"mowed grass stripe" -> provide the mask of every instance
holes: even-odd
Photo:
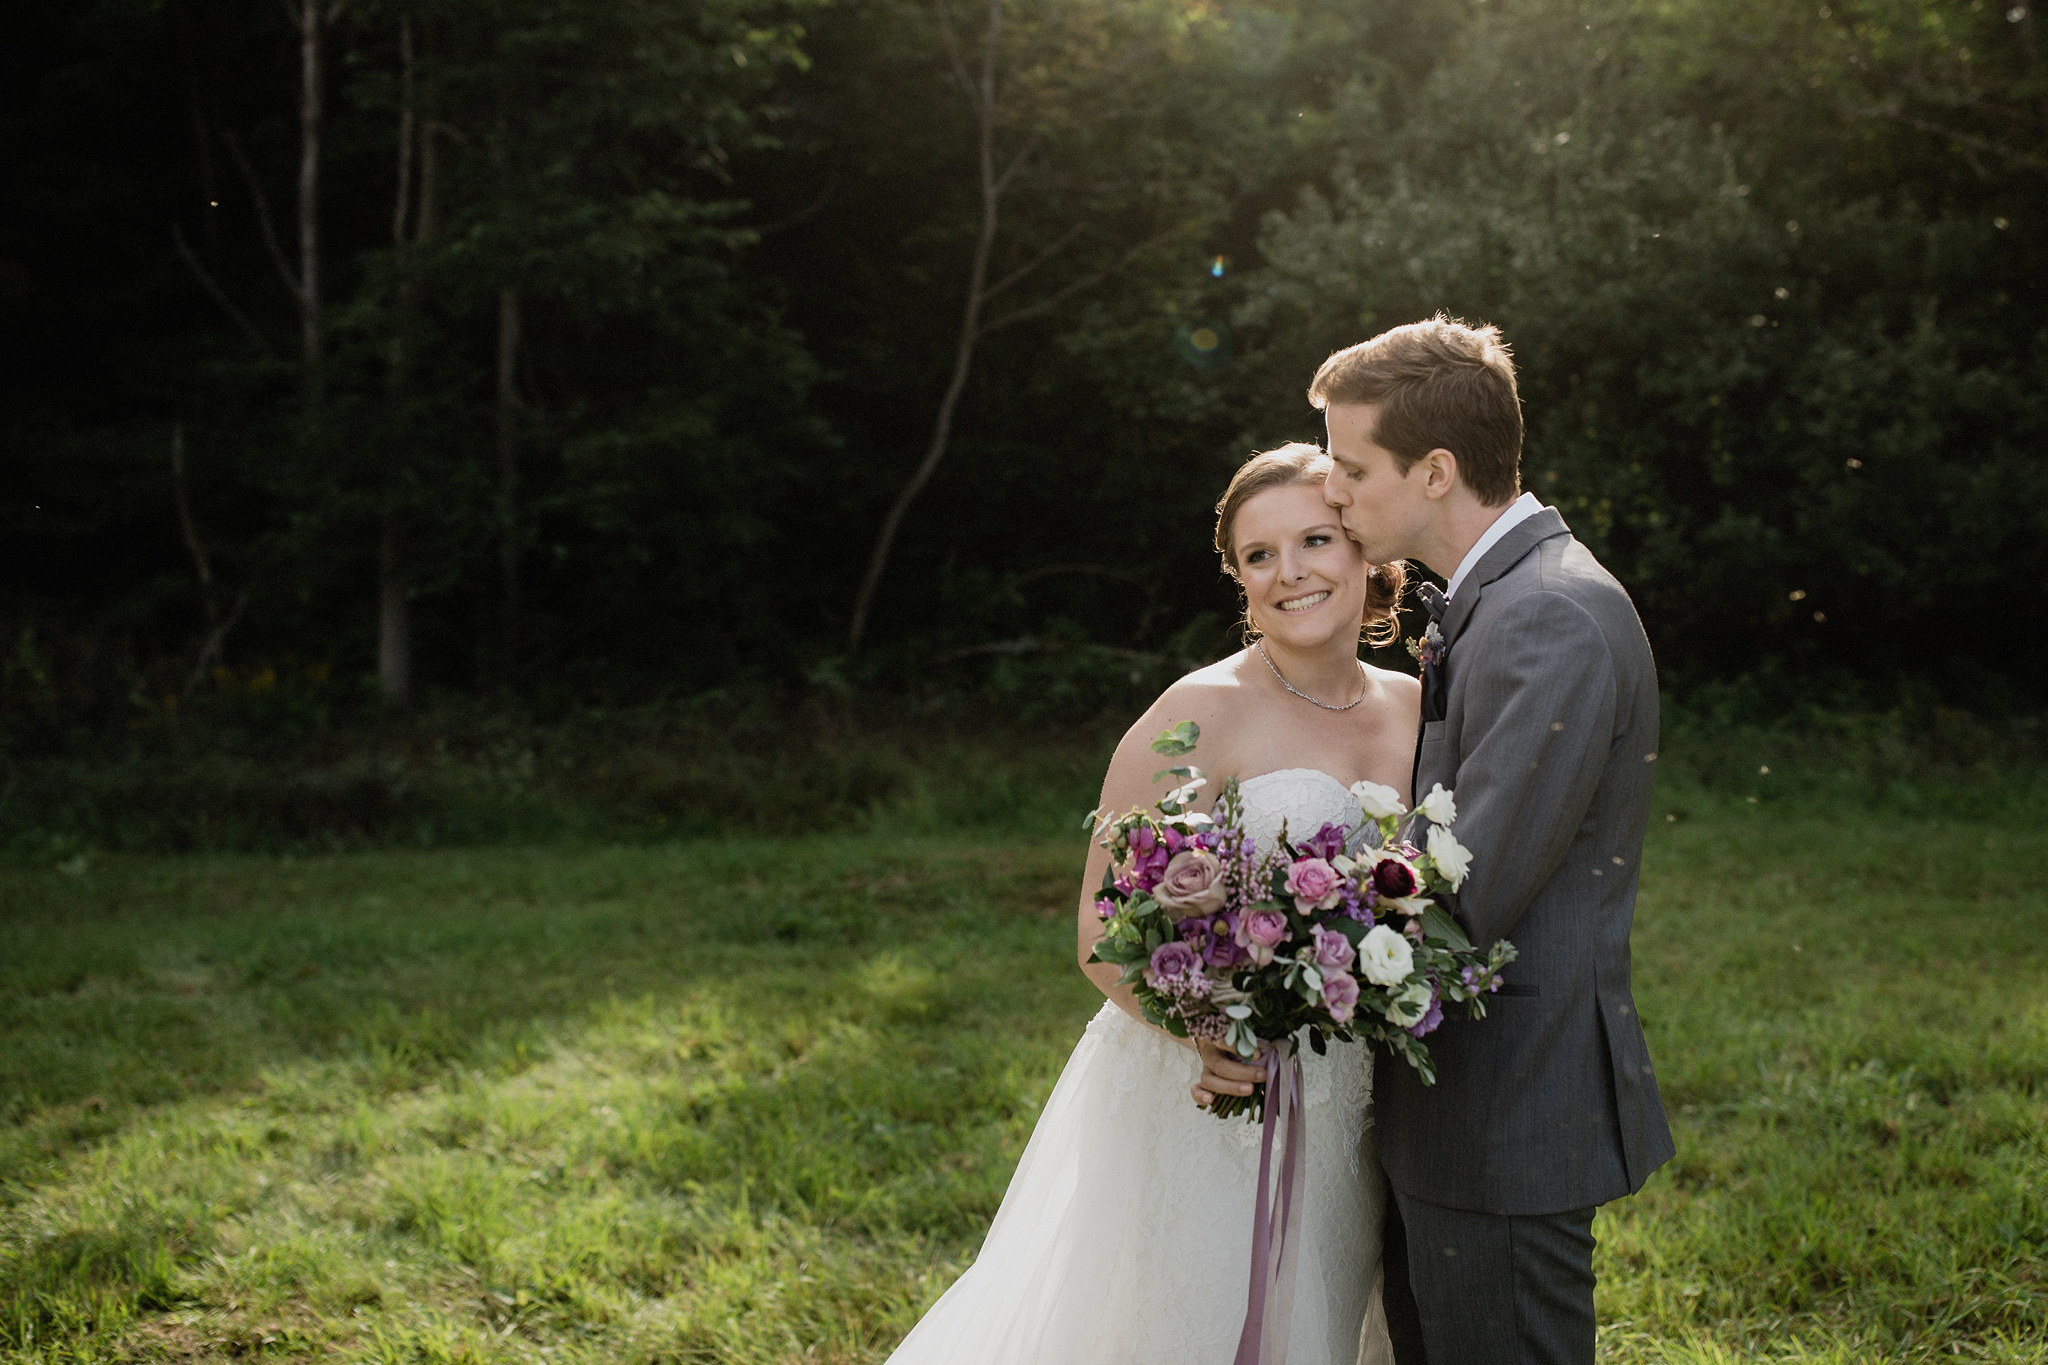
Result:
[[[295,861],[225,857],[98,861],[81,874],[0,871],[0,1345],[19,1360],[333,1356],[348,1360],[877,1361],[971,1257],[1066,1053],[1099,1000],[1073,967],[1070,918],[1079,843],[870,837],[365,855]],[[1749,807],[1708,807],[1652,831],[1637,944],[1637,988],[1681,1147],[1676,1163],[1600,1220],[1602,1356],[1615,1361],[2048,1359],[2048,1098],[2047,837],[2017,826],[1910,828],[1868,816],[1790,820]]]

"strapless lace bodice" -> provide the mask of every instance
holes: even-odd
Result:
[[[1326,822],[1350,828],[1361,822],[1361,812],[1349,789],[1335,777],[1318,769],[1292,768],[1263,773],[1240,782],[1245,825],[1262,854],[1274,848],[1284,826],[1289,838],[1297,842],[1315,833]]]

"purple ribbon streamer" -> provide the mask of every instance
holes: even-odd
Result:
[[[1291,1325],[1301,1214],[1297,1193],[1304,1142],[1301,1070],[1290,1040],[1281,1040],[1266,1055],[1265,1099],[1247,1311],[1233,1365],[1284,1365]],[[1271,1182],[1275,1128],[1283,1109],[1287,1118],[1277,1200]]]

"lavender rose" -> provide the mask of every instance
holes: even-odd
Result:
[[[1174,940],[1162,944],[1153,952],[1147,974],[1149,982],[1156,989],[1166,982],[1182,980],[1199,971],[1200,961],[1195,951],[1185,942]]]
[[[1272,961],[1277,946],[1291,937],[1284,914],[1276,910],[1254,910],[1243,914],[1240,918],[1235,937],[1236,945],[1243,949],[1254,964],[1263,967]]]
[[[1193,915],[1212,914],[1223,907],[1226,894],[1223,865],[1213,854],[1198,848],[1187,848],[1172,857],[1153,892],[1154,898],[1170,918],[1178,920]]]
[[[1360,991],[1357,981],[1347,973],[1340,971],[1324,972],[1322,990],[1323,1000],[1333,1019],[1339,1023],[1347,1022],[1353,1015]]]
[[[1341,898],[1343,878],[1329,862],[1319,857],[1302,859],[1293,863],[1286,874],[1285,888],[1295,899],[1298,910],[1305,915],[1313,910],[1332,908]]]
[[[1313,933],[1317,965],[1326,974],[1332,971],[1342,971],[1349,968],[1356,956],[1355,949],[1347,937],[1340,933],[1318,929]]]

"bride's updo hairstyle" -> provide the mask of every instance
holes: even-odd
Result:
[[[1316,445],[1297,442],[1252,455],[1237,471],[1216,507],[1215,546],[1227,574],[1242,584],[1234,543],[1235,523],[1242,508],[1253,496],[1270,489],[1323,483],[1334,464]],[[1399,563],[1371,567],[1366,586],[1366,602],[1361,639],[1375,647],[1391,643],[1399,637],[1398,606],[1405,587],[1405,567]],[[1244,625],[1248,641],[1253,633],[1247,600]]]

